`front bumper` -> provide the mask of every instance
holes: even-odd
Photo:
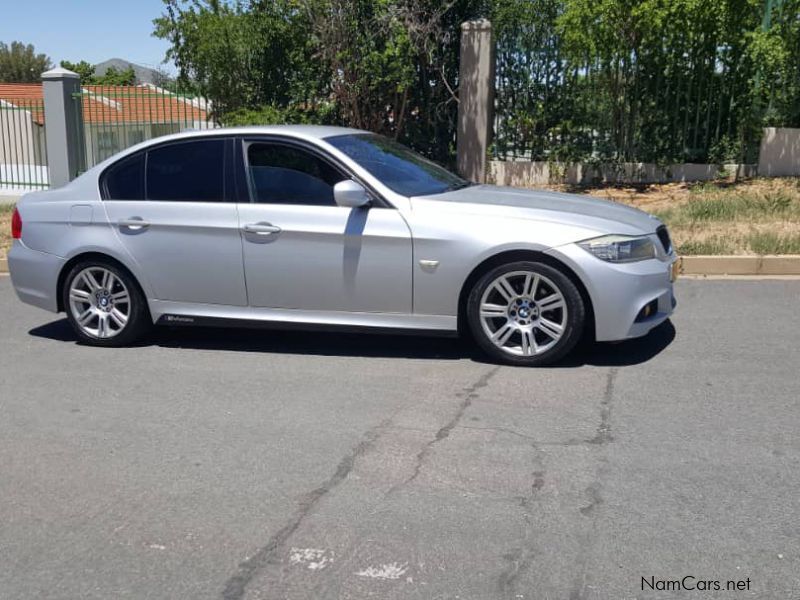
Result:
[[[596,258],[575,244],[570,244],[547,251],[553,257],[569,265],[582,280],[592,301],[595,321],[595,336],[597,341],[618,341],[642,336],[670,317],[676,305],[672,281],[673,263],[677,260],[674,255],[631,263],[609,263]],[[655,300],[655,311],[647,317],[636,320],[644,307]]]
[[[24,302],[57,313],[57,284],[60,271],[65,263],[65,259],[54,255],[30,249],[19,240],[14,240],[8,255],[8,265],[13,286],[19,298]]]

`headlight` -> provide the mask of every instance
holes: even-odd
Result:
[[[621,235],[608,235],[579,242],[578,245],[598,258],[605,261],[616,263],[634,262],[654,258],[656,254],[655,244],[649,236],[638,237]]]

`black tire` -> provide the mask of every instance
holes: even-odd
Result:
[[[146,300],[137,282],[128,272],[113,261],[100,259],[90,259],[76,263],[65,277],[61,291],[62,303],[68,320],[80,342],[90,345],[105,347],[118,347],[130,345],[142,339],[152,329],[152,322]],[[79,323],[73,309],[70,296],[70,290],[77,276],[88,269],[93,269],[92,273],[99,273],[103,270],[110,271],[118,281],[111,284],[111,292],[119,292],[124,289],[120,286],[120,282],[127,294],[129,302],[126,322],[121,326],[112,324],[119,329],[110,337],[102,337],[88,333]],[[89,286],[84,286],[85,291],[89,291]],[[125,306],[124,302],[117,306]]]
[[[467,320],[472,336],[480,348],[495,361],[518,366],[544,366],[558,361],[573,349],[582,336],[586,314],[584,303],[579,291],[571,279],[558,269],[544,263],[532,261],[518,261],[501,265],[486,272],[476,283],[470,292],[466,305]],[[482,299],[488,293],[490,298],[506,300],[497,287],[487,291],[501,276],[511,274],[512,291],[522,296],[525,277],[518,273],[531,273],[539,276],[540,284],[534,292],[529,312],[514,312],[513,318],[509,312],[490,318],[484,323],[480,313]],[[559,319],[562,330],[557,340],[543,329],[539,329],[540,307],[536,301],[553,294],[553,285],[563,298],[563,308],[544,309],[545,318],[540,321]],[[490,337],[490,332],[502,335],[501,329],[511,326],[506,349],[499,347]],[[546,348],[539,353],[522,354],[526,347]],[[518,300],[508,301],[507,311],[517,311],[519,307],[511,306]],[[522,329],[526,329],[528,337],[523,341]],[[501,302],[490,302],[495,308]],[[514,346],[518,338],[520,345]],[[566,314],[559,312],[564,309]]]

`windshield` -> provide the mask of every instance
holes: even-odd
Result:
[[[463,188],[471,184],[467,181],[451,173],[442,167],[426,159],[404,146],[390,139],[374,134],[348,134],[325,138],[326,141],[347,155],[394,192],[407,196],[431,195]]]

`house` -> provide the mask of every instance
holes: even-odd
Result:
[[[211,128],[215,126],[210,118],[208,105],[205,100],[176,95],[150,84],[133,86],[83,86],[82,91],[82,110],[85,134],[86,164],[90,166],[102,161],[123,149],[148,139],[186,130]]]
[[[147,139],[191,129],[211,128],[216,126],[210,116],[210,107],[204,99],[181,96],[150,84],[130,86],[83,86],[73,106],[82,125],[82,140],[76,140],[82,151],[82,163],[88,168],[124,149]],[[0,84],[0,182],[0,186],[16,184],[23,186],[46,187],[40,173],[47,164],[45,138],[46,118],[43,101],[43,89],[41,84]]]
[[[40,84],[0,84],[0,187],[5,188],[33,189],[47,186],[46,153],[42,93]]]

